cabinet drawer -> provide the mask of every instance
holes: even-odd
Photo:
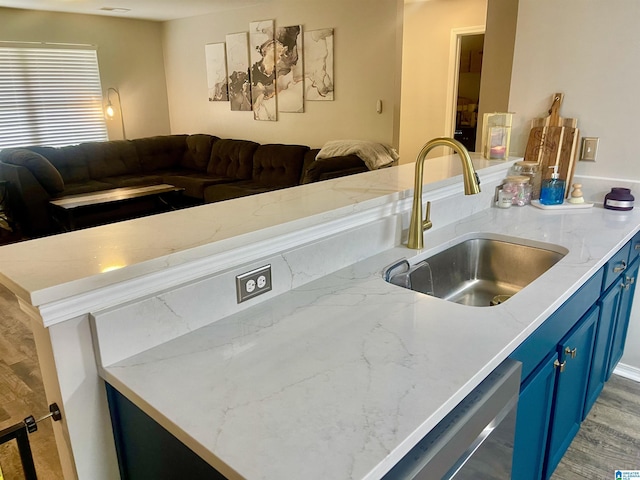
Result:
[[[631,246],[631,240],[623,247],[609,260],[605,266],[604,279],[602,287],[602,292],[609,288],[613,281],[625,271],[629,263],[629,254]]]
[[[555,350],[557,345],[561,340],[574,326],[578,321],[594,304],[600,296],[600,288],[602,284],[603,267],[594,275],[555,312],[509,356],[522,362],[522,379],[525,380],[537,366],[551,351]]]
[[[640,232],[635,235],[631,241],[628,264],[629,263],[630,265],[639,255],[640,257]]]

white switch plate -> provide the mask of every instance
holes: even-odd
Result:
[[[583,137],[582,142],[582,147],[580,159],[582,161],[595,161],[596,157],[599,139],[598,137]]]

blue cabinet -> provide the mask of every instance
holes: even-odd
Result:
[[[594,305],[599,297],[605,269],[601,269],[592,277],[524,342],[510,355],[523,363],[523,380],[520,393],[514,446],[513,471],[512,478],[520,480],[540,480],[553,471],[548,467],[549,447],[553,435],[555,457],[562,457],[564,444],[572,439],[582,418],[587,383],[598,316],[598,307]],[[566,406],[556,401],[558,393],[570,399]],[[578,395],[573,396],[573,388],[579,388]],[[576,353],[571,358],[574,348]]]
[[[596,331],[599,309],[596,304],[577,322],[569,317],[557,316],[562,309],[552,316],[550,320],[563,323],[568,322],[570,330],[555,344],[553,349],[521,385],[515,436],[512,478],[520,480],[537,480],[550,477],[578,430],[582,419],[584,405]],[[527,347],[514,353],[512,357],[517,358]],[[533,336],[541,333],[536,331]]]
[[[561,342],[558,346],[558,357],[556,386],[552,410],[551,429],[544,478],[549,478],[557,466],[579,429],[583,418],[583,411],[589,373],[592,361],[593,348],[595,339],[599,308],[595,305]]]
[[[603,293],[599,300],[600,312],[592,368],[590,373],[588,389],[583,418],[586,417],[613,371],[622,356],[627,333],[630,314],[640,262],[638,255],[640,248],[640,236],[636,235],[622,250],[628,254],[627,258],[617,255],[608,262],[605,268],[609,273],[609,281],[603,281]],[[611,276],[615,268],[619,269],[616,276]]]
[[[640,262],[637,257],[622,276],[620,283],[621,292],[619,306],[615,321],[615,327],[611,343],[611,352],[608,365],[607,378],[608,379],[621,358],[623,353],[627,334],[630,315],[638,273]]]
[[[589,376],[588,389],[586,398],[583,418],[585,418],[600,394],[608,377],[608,370],[612,339],[615,327],[615,322],[622,291],[618,282],[615,282],[598,301],[600,308],[600,316],[598,324],[591,371]]]
[[[512,478],[520,480],[537,480],[542,478],[551,414],[553,395],[555,384],[557,355],[554,351],[545,359],[521,386],[518,406],[512,469]]]
[[[524,363],[515,436],[512,478],[520,480],[549,479],[579,429],[581,423],[593,405],[623,353],[638,272],[640,267],[640,232],[613,256],[610,260],[555,312],[524,342],[510,356]]]
[[[226,480],[225,476],[220,473],[122,394],[111,385],[106,384],[107,393],[121,480],[171,479],[192,480]]]

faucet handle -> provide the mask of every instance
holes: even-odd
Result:
[[[428,230],[428,229],[432,228],[433,225],[430,219],[431,202],[429,201],[428,200],[426,207],[426,212],[425,219],[422,226],[424,231]]]

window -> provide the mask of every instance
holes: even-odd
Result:
[[[102,93],[96,52],[95,48],[33,47],[17,47],[0,45],[0,148],[34,145],[63,146],[82,142],[108,140],[102,105]]]

